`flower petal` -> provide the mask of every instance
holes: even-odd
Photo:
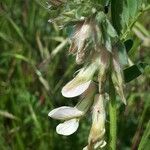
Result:
[[[93,147],[100,139],[100,142],[103,138],[105,133],[105,118],[106,114],[104,106],[104,94],[99,94],[95,96],[93,107],[92,114],[92,125],[89,136],[88,140],[89,146],[89,147]]]
[[[65,97],[72,98],[70,97],[75,97],[81,95],[89,86],[91,82],[91,80],[83,83],[84,82],[82,82],[77,85],[73,87],[72,88],[72,84],[74,84],[74,81],[77,79],[73,79],[73,80],[68,83],[68,84],[63,87],[62,91],[61,91],[63,96]]]
[[[62,120],[66,120],[82,116],[83,114],[83,112],[74,107],[63,106],[58,108],[52,110],[52,111],[49,112],[48,116],[49,116],[54,119]]]
[[[92,81],[88,88],[81,96],[81,100],[77,103],[75,107],[79,110],[82,111],[83,111],[84,114],[88,111],[92,104],[94,99],[94,96],[96,92],[97,88],[96,89],[96,84],[93,82]]]
[[[72,134],[78,129],[79,125],[79,120],[77,119],[72,119],[70,120],[63,122],[65,123],[61,123],[56,127],[56,131],[58,134],[67,136]]]
[[[78,96],[84,92],[89,86],[91,82],[93,76],[96,70],[98,69],[99,65],[99,59],[97,56],[97,58],[93,60],[93,61],[90,65],[86,66],[80,70],[80,71],[75,77],[75,78],[68,83],[63,87],[61,93],[62,91],[62,95],[65,97],[71,98],[72,97]]]

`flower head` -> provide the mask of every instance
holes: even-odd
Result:
[[[81,95],[81,100],[77,103],[75,107],[63,106],[55,109],[50,112],[49,115],[52,118],[60,120],[65,122],[59,124],[56,128],[56,132],[59,134],[68,136],[74,133],[78,129],[80,120],[86,113],[92,105],[92,124],[88,140],[88,145],[83,150],[93,150],[106,145],[104,138],[105,130],[105,117],[106,119],[105,104],[106,99],[105,96],[105,86],[107,82],[108,75],[112,80],[116,90],[124,103],[126,104],[126,100],[124,95],[123,88],[124,82],[122,68],[121,64],[119,60],[119,55],[115,44],[117,40],[112,40],[112,38],[118,38],[116,31],[104,15],[104,13],[100,13],[97,18],[95,13],[90,17],[79,21],[75,26],[75,31],[72,37],[69,52],[76,55],[76,63],[79,64],[85,63],[85,65],[81,68],[76,76],[63,87],[61,92],[64,97],[70,98],[75,97]],[[98,83],[99,92],[96,86],[92,80],[94,76],[98,71],[98,75],[96,79]],[[95,95],[96,91],[100,94]]]

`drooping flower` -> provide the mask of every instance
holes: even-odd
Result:
[[[98,94],[95,96],[92,112],[92,125],[89,136],[88,141],[88,145],[83,149],[86,150],[93,150],[99,147],[101,147],[105,146],[106,142],[104,141],[105,127],[105,120],[106,116],[104,102],[105,98],[104,100],[104,94]]]
[[[87,66],[86,66],[80,70],[78,74],[74,77],[74,79],[69,82],[63,87],[61,93],[62,91],[62,95],[65,97],[68,97],[69,98],[78,96],[84,92],[89,86],[92,80],[93,76],[95,72],[98,68],[99,66],[97,60],[94,60],[94,62]]]
[[[78,128],[79,124],[79,120],[84,116],[90,107],[92,105],[93,101],[94,94],[96,90],[96,87],[94,83],[92,82],[89,86],[87,90],[82,94],[82,98],[81,99],[77,104],[75,107],[73,107],[63,106],[55,109],[50,112],[49,112],[48,116],[50,116],[52,118],[60,120],[63,120],[64,122],[59,124],[56,128],[56,132],[59,134],[64,135],[70,135],[74,133]]]
[[[64,97],[68,97],[69,98],[77,96],[83,93],[89,86],[92,80],[94,73],[95,75],[96,70],[99,70],[99,75],[98,79],[100,83],[105,81],[106,72],[109,66],[110,52],[106,50],[106,49],[103,45],[99,51],[100,52],[95,52],[91,57],[91,64],[88,65],[82,68],[79,72],[74,78],[74,79],[69,82],[63,87],[61,92]]]

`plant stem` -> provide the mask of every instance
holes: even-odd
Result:
[[[109,84],[109,97],[110,95],[109,109],[110,125],[110,134],[109,141],[109,145],[112,150],[116,150],[116,146],[117,132],[117,121],[116,112],[117,114],[116,107],[116,100],[115,89],[110,75]]]

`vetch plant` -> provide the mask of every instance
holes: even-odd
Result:
[[[137,77],[136,72],[133,72],[132,68],[135,67],[139,70],[136,64],[135,66],[130,64],[131,61],[128,56],[126,46],[124,43],[126,41],[130,31],[135,22],[134,17],[131,10],[132,4],[125,5],[126,0],[117,1],[113,0],[109,3],[96,0],[72,0],[74,1],[66,0],[49,0],[49,6],[51,12],[57,12],[59,9],[59,13],[53,13],[49,21],[50,22],[57,25],[61,28],[66,28],[73,27],[72,34],[71,33],[69,53],[75,55],[77,64],[83,65],[76,76],[62,88],[62,96],[69,98],[80,96],[80,100],[75,107],[63,106],[52,110],[48,115],[54,119],[63,120],[64,122],[59,124],[56,128],[56,132],[59,134],[68,136],[74,133],[78,128],[80,119],[85,116],[88,111],[91,111],[92,117],[92,124],[88,139],[87,146],[84,147],[84,150],[93,150],[105,146],[108,141],[105,141],[105,134],[106,130],[105,127],[107,107],[105,107],[107,101],[106,95],[109,94],[109,106],[110,128],[110,137],[109,146],[114,150],[116,149],[116,133],[117,129],[116,118],[116,92],[124,104],[127,104],[126,97],[124,94],[125,83]],[[139,10],[144,8],[138,4],[134,11],[134,15],[138,14]],[[107,15],[106,7],[110,7],[105,4],[111,4],[111,12]],[[123,12],[118,8],[121,6],[123,7]],[[130,74],[136,74],[133,76]],[[127,12],[129,16],[127,17]],[[111,13],[111,18],[109,17]]]

